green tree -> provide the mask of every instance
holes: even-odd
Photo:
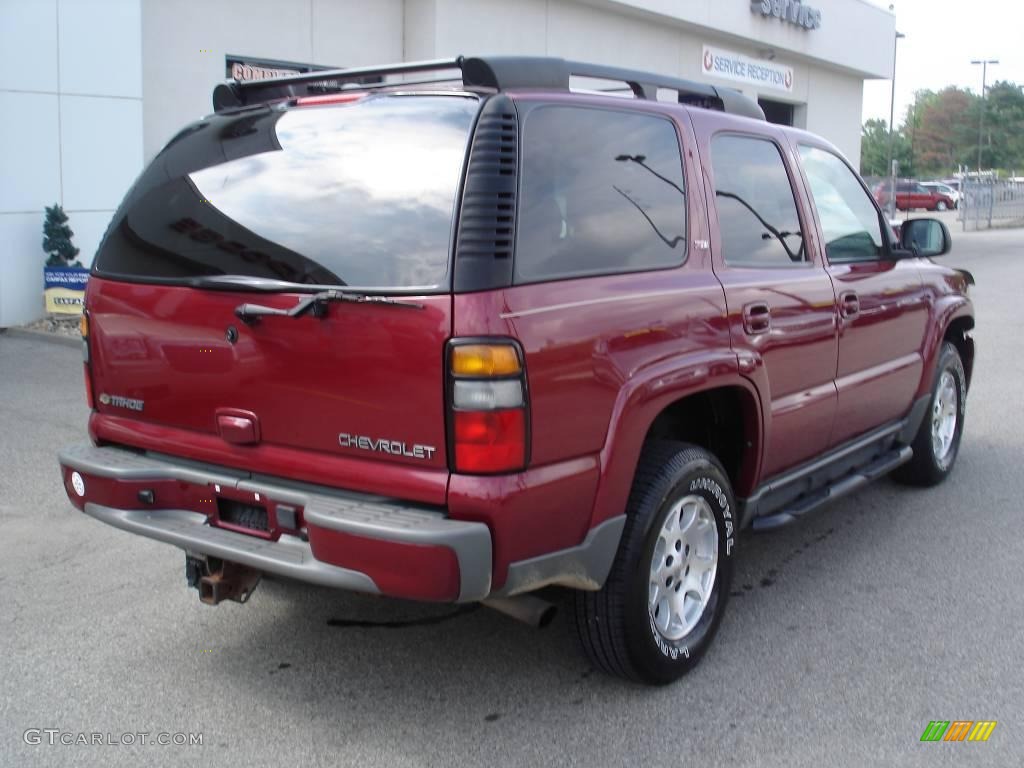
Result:
[[[937,175],[955,170],[960,163],[968,163],[970,152],[977,150],[977,109],[978,97],[969,91],[952,86],[933,94],[925,92],[925,98],[918,103],[915,118],[915,157],[919,175]]]
[[[923,178],[952,174],[962,165],[973,168],[977,163],[981,98],[973,92],[951,86],[938,91],[922,90],[916,92],[914,103],[908,107],[903,123],[894,135],[894,159],[899,160],[899,176]],[[982,138],[982,163],[984,167],[1021,172],[1024,168],[1024,87],[1001,80],[988,89],[985,104],[985,127]],[[888,176],[887,164],[889,135],[886,120],[867,120],[862,129],[861,173],[865,176]]]
[[[74,259],[80,252],[72,243],[73,232],[67,223],[68,217],[59,204],[55,204],[51,207],[45,208],[43,250],[49,255],[45,265],[52,267],[82,266]]]
[[[888,176],[889,140],[888,122],[881,119],[870,119],[864,123],[862,130],[861,153],[861,175],[882,177]],[[893,159],[898,160],[901,177],[912,173],[910,143],[899,129],[893,136]]]
[[[1024,169],[1024,87],[1007,81],[1000,81],[987,90],[985,125],[986,129],[982,141],[982,155],[983,165],[990,168],[1002,168],[1010,171]]]

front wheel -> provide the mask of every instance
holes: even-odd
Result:
[[[576,592],[574,618],[584,652],[598,669],[636,681],[658,685],[672,682],[693,668],[711,643],[725,609],[732,580],[736,530],[735,503],[728,478],[718,461],[703,449],[683,443],[663,441],[651,444],[644,450],[627,507],[627,520],[609,577],[600,592]]]
[[[943,481],[951,473],[958,454],[964,426],[967,389],[966,378],[961,358],[956,347],[951,342],[944,342],[941,348],[928,411],[912,444],[913,456],[910,461],[897,469],[893,476],[899,481],[918,486],[933,486]]]
[[[936,210],[939,211],[946,211],[948,207],[945,201],[939,201],[936,205]]]

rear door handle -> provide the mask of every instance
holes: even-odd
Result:
[[[840,294],[839,300],[840,302],[840,313],[843,318],[852,318],[860,313],[859,296],[853,291],[847,291]]]
[[[756,335],[769,332],[771,328],[771,315],[769,305],[765,302],[755,302],[744,306],[742,311],[743,319],[743,326],[746,333],[750,335]]]

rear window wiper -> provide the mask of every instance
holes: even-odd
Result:
[[[244,322],[251,324],[266,316],[279,316],[295,318],[310,312],[316,317],[327,317],[327,305],[333,302],[345,302],[361,304],[380,304],[413,309],[423,309],[425,305],[413,302],[398,300],[383,296],[332,289],[303,297],[290,309],[280,309],[258,304],[242,303],[234,309],[235,315]]]

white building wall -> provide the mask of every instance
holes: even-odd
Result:
[[[894,33],[893,16],[861,0],[833,0],[822,3],[824,17],[822,29],[807,31],[755,15],[744,0],[726,3],[712,0],[685,3],[650,0],[611,2],[607,0],[430,0],[436,34],[434,46],[419,44],[415,58],[446,57],[471,53],[548,55],[647,70],[737,89],[755,99],[761,97],[797,105],[795,123],[832,141],[858,166],[860,153],[860,128],[863,76],[813,58],[807,52],[839,59],[849,66],[862,66],[876,72],[891,66],[891,50],[885,46],[842,46],[843,25],[851,25],[860,34],[890,39]],[[792,91],[760,89],[704,75],[701,64],[704,44],[756,58],[770,56],[794,70]],[[737,31],[760,38],[740,38]]]
[[[810,32],[752,13],[747,0],[293,0],[0,0],[0,115],[13,116],[0,124],[0,327],[26,322],[42,315],[42,207],[59,201],[67,210],[83,264],[88,265],[116,206],[140,168],[185,124],[211,111],[211,89],[224,78],[225,55],[347,66],[473,54],[553,55],[650,70],[701,81],[704,44],[753,57],[770,57],[794,70],[792,91],[761,90],[726,81],[709,82],[796,105],[795,123],[830,139],[856,164],[860,153],[860,120],[863,78],[888,76],[892,66],[893,15],[863,0],[812,0],[823,12],[822,28]]]
[[[620,13],[644,16],[663,23],[683,22],[698,36],[706,32],[736,42],[755,43],[760,47],[817,61],[838,68],[874,77],[889,77],[892,70],[893,54],[892,45],[878,45],[868,41],[886,40],[892,43],[895,32],[895,19],[892,13],[867,0],[803,0],[823,13],[821,28],[810,31],[750,12],[751,0],[581,0],[589,5],[613,9]]]
[[[213,87],[225,79],[225,58],[228,54],[344,67],[403,61],[403,0],[270,0],[145,0],[142,20],[144,113],[144,148],[147,161],[187,123],[211,112]]]
[[[806,129],[828,139],[842,151],[856,170],[860,168],[861,126],[860,122],[863,94],[863,80],[858,77],[821,68],[815,68],[808,73],[808,92],[806,100]]]
[[[42,316],[43,267],[46,257],[41,248],[44,207],[57,202],[65,207],[83,265],[89,266],[101,236],[117,204],[142,165],[142,114],[140,0],[0,0],[0,129],[0,294],[0,328],[27,322]]]

